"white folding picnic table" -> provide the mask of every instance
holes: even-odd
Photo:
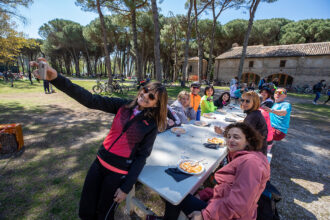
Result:
[[[194,125],[192,120],[191,123],[182,125],[182,126],[186,131],[186,133],[178,136],[169,130],[165,132],[158,134],[154,144],[153,150],[150,156],[147,160],[146,164],[137,180],[157,193],[163,198],[169,202],[175,205],[179,204],[189,193],[194,193],[199,187],[217,167],[227,154],[227,150],[225,146],[223,146],[217,149],[211,149],[204,147],[203,143],[207,143],[207,138],[220,137],[220,136],[214,132],[214,125],[225,127],[224,126],[230,123],[225,121],[226,117],[236,118],[238,120],[242,119],[230,113],[225,115],[216,113],[214,115],[215,119],[211,119],[203,117],[200,119],[211,124],[209,127],[202,127]],[[169,175],[165,172],[166,169],[176,167],[178,163],[181,159],[190,159],[198,161],[202,160],[201,162],[205,168],[204,172],[198,175],[193,175],[179,182],[177,182]],[[141,209],[142,205],[133,198],[134,194],[134,190],[133,189],[126,201],[126,209],[130,212],[133,204]],[[240,110],[237,109],[227,110],[233,113],[240,113]],[[144,210],[146,214],[150,214],[150,211]]]

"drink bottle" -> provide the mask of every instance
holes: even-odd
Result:
[[[199,106],[196,114],[196,121],[200,121],[201,112],[201,108],[199,104]]]

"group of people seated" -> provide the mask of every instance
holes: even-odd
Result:
[[[169,107],[167,89],[160,82],[151,82],[141,87],[133,100],[96,95],[73,83],[50,66],[48,66],[45,78],[57,88],[86,107],[114,114],[110,131],[102,143],[89,169],[83,187],[79,207],[79,218],[84,219],[114,219],[115,210],[131,190],[143,168],[149,155],[151,154],[154,142],[159,131],[164,131],[169,123],[186,123],[190,120],[194,120],[200,105],[202,113],[212,112],[230,103],[231,94],[224,92],[217,101],[213,99],[214,90],[212,86],[206,86],[203,97],[199,96],[200,88],[200,83],[193,83],[190,88],[191,92],[180,92],[177,100]],[[189,195],[177,206],[166,202],[166,207],[164,219],[176,220],[181,210],[192,219],[257,219],[257,202],[270,176],[270,166],[264,154],[268,138],[268,131],[273,131],[274,140],[279,140],[285,136],[289,123],[291,105],[284,101],[286,94],[285,89],[278,89],[274,94],[275,104],[271,107],[262,106],[264,112],[271,114],[268,121],[259,110],[262,104],[271,101],[266,93],[261,102],[258,94],[252,91],[244,92],[241,96],[241,108],[248,114],[242,123],[229,124],[223,131],[220,127],[215,131],[223,134],[226,140],[228,152],[228,164],[216,171],[215,176],[216,185],[213,189],[207,188],[195,195]],[[31,67],[38,67],[38,61],[48,62],[43,58],[39,58],[37,62],[31,62]],[[172,112],[173,118],[169,120],[167,112]],[[38,71],[34,69],[34,74],[39,78]]]
[[[214,175],[214,180],[217,182],[214,188],[207,188],[199,192],[195,195],[188,195],[180,204],[176,206],[166,201],[165,217],[149,218],[150,219],[177,219],[181,210],[192,219],[256,219],[257,215],[257,202],[270,176],[270,167],[265,155],[269,152],[273,144],[273,140],[277,141],[282,140],[285,136],[289,127],[291,107],[290,103],[285,100],[287,91],[283,88],[279,88],[273,93],[269,87],[265,86],[259,90],[259,94],[254,91],[245,89],[243,84],[243,88],[239,88],[240,96],[240,107],[246,114],[243,123],[237,123],[231,124],[224,129],[215,126],[215,132],[224,135],[228,147],[227,165],[218,170]],[[218,99],[213,100],[214,90],[212,86],[206,86],[204,92],[204,96],[199,97],[200,87],[198,82],[191,84],[190,93],[184,91],[180,92],[177,100],[170,106],[172,112],[177,115],[182,123],[187,123],[190,119],[194,119],[198,107],[200,105],[202,114],[212,112],[229,104],[232,96],[227,92],[223,92]],[[192,100],[189,105],[189,99]]]

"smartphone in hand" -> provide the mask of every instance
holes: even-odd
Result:
[[[42,61],[41,60],[38,64],[38,73],[40,77],[40,79],[45,80],[46,78],[46,76],[48,65],[46,62]]]

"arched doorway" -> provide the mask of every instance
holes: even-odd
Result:
[[[276,73],[278,74],[273,74],[267,77],[267,82],[270,82],[274,80],[274,78],[278,78],[279,80],[279,86],[286,87],[288,85],[292,85],[293,81],[293,77],[290,76],[290,75],[282,73]]]
[[[253,84],[254,82],[257,86],[260,80],[260,76],[258,74],[252,73],[244,73],[242,76],[241,80],[243,83],[247,83],[248,84],[253,82]]]

